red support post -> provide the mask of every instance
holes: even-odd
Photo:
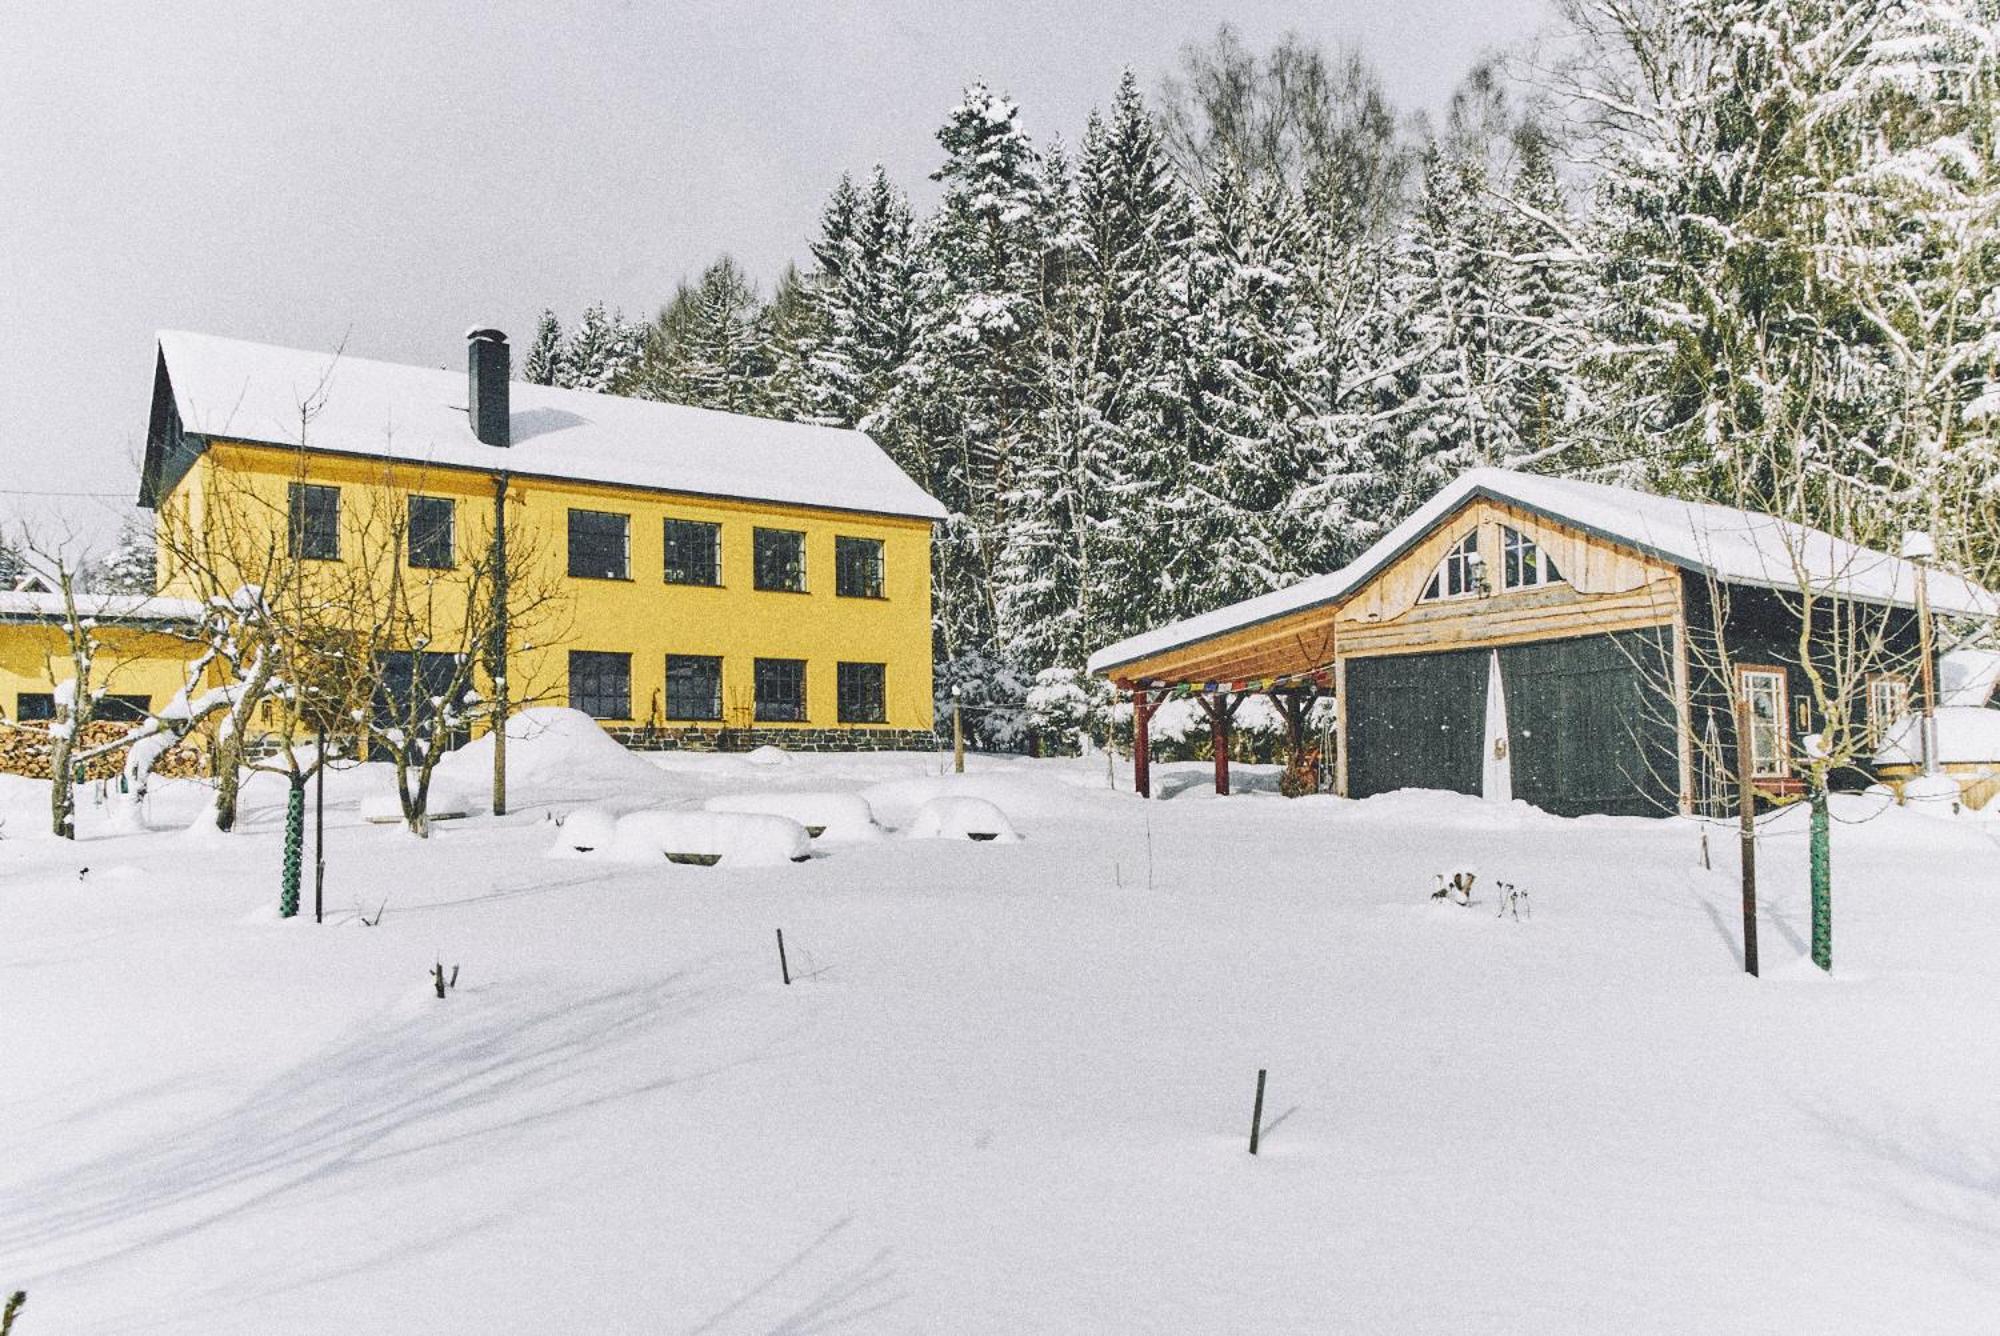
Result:
[[[1234,711],[1227,707],[1228,696],[1224,695],[1217,698],[1209,707],[1214,755],[1215,789],[1216,796],[1226,796],[1230,793],[1229,776],[1229,756],[1230,718]]]
[[[1150,798],[1150,769],[1149,724],[1153,708],[1150,702],[1150,692],[1141,688],[1132,694],[1134,730],[1134,769],[1135,791],[1143,798]]]

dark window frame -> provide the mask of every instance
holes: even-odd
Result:
[[[758,526],[753,529],[753,586],[760,591],[771,592],[808,593],[807,573],[806,532]],[[790,558],[781,559],[767,548],[767,541],[781,538],[796,540],[795,552]],[[781,578],[787,571],[794,579],[795,583],[774,583],[774,577]]]
[[[855,536],[835,536],[836,597],[882,600],[886,598],[886,548],[884,540]]]
[[[723,719],[722,674],[722,657],[709,655],[687,655],[667,654],[665,658],[665,677],[664,706],[666,719],[675,722],[714,722]],[[686,710],[691,687],[677,694],[675,684],[677,663],[691,670],[698,666],[712,667],[712,679],[700,704],[699,713]]]
[[[406,550],[407,564],[414,569],[447,570],[456,567],[456,501],[451,498],[414,494],[407,499],[406,514],[407,523]],[[420,503],[424,506],[443,507],[443,523],[420,523],[418,516]]]
[[[151,716],[151,696],[132,693],[107,693],[97,696],[93,709],[93,721],[137,722]],[[16,695],[15,723],[53,722],[55,714],[55,692],[21,692]]]
[[[288,519],[287,552],[294,559],[340,561],[340,488],[334,485],[291,482],[287,486]]]
[[[662,525],[663,553],[663,579],[666,584],[688,587],[721,587],[721,523],[666,516]],[[705,531],[705,545],[695,534],[696,529]],[[706,574],[706,578],[688,578],[691,571],[695,574]],[[706,547],[705,557],[697,555],[702,545]]]
[[[571,578],[630,581],[631,577],[631,515],[625,512],[610,512],[573,507],[568,510],[567,530],[567,573]],[[610,560],[609,533],[589,533],[589,520],[616,520],[618,525],[616,562]],[[579,530],[579,520],[588,516],[583,529]]]
[[[837,720],[844,724],[883,724],[887,722],[886,705],[886,663],[838,662],[837,667]]]
[[[808,722],[807,661],[802,659],[757,658],[753,664],[754,716],[755,722],[803,723]],[[768,689],[780,683],[789,683],[796,688],[790,699],[781,698],[781,693]]]
[[[568,651],[568,700],[570,707],[599,720],[631,720],[631,656],[629,652],[578,650]],[[615,703],[621,708],[615,713],[607,712],[606,707]]]

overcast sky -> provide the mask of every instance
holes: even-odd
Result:
[[[554,3],[550,0],[442,0],[438,3],[34,3],[0,0],[0,517],[53,505],[99,531],[136,488],[157,328],[181,328],[415,363],[462,366],[464,328],[493,322],[523,344],[542,305],[571,319],[594,298],[646,314],[718,252],[731,252],[764,282],[803,251],[826,193],[842,172],[880,163],[922,200],[939,156],[933,132],[966,83],[981,78],[1021,102],[1030,133],[1074,138],[1129,64],[1152,92],[1183,46],[1228,19],[1258,48],[1290,27],[1328,45],[1359,44],[1403,108],[1436,110],[1480,53],[1528,34],[1544,20],[1545,0],[1239,0],[1226,6],[1121,0],[994,0],[974,6],[905,0]],[[19,497],[22,490],[112,494],[50,503]]]

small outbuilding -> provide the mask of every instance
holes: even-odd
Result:
[[[1646,814],[1726,805],[1725,776],[1734,772],[1737,710],[1747,711],[1751,769],[1760,790],[1777,797],[1800,791],[1804,741],[1829,725],[1804,676],[1800,645],[1853,692],[1869,729],[1885,730],[1908,707],[1921,650],[1916,608],[1921,574],[1933,612],[1955,618],[2000,618],[2000,598],[1966,581],[1769,515],[1613,486],[1479,468],[1457,478],[1344,569],[1121,641],[1093,655],[1089,667],[1132,697],[1138,788],[1149,791],[1147,722],[1166,699],[1197,697],[1215,733],[1218,790],[1226,793],[1229,722],[1243,697],[1267,692],[1294,721],[1314,698],[1331,693],[1338,703],[1334,788],[1353,797],[1418,786],[1529,802],[1552,812]],[[1877,671],[1858,683],[1852,668],[1863,656]],[[1874,777],[1858,767],[1840,782],[1861,785]]]

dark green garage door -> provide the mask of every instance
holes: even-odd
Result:
[[[1548,641],[1503,648],[1499,651],[1507,707],[1514,797],[1564,816],[1588,813],[1654,815],[1674,810],[1678,778],[1665,632],[1639,631]]]
[[[1479,793],[1481,784],[1484,711],[1489,665],[1488,650],[1351,660],[1345,668],[1349,793],[1360,798],[1408,786]]]

